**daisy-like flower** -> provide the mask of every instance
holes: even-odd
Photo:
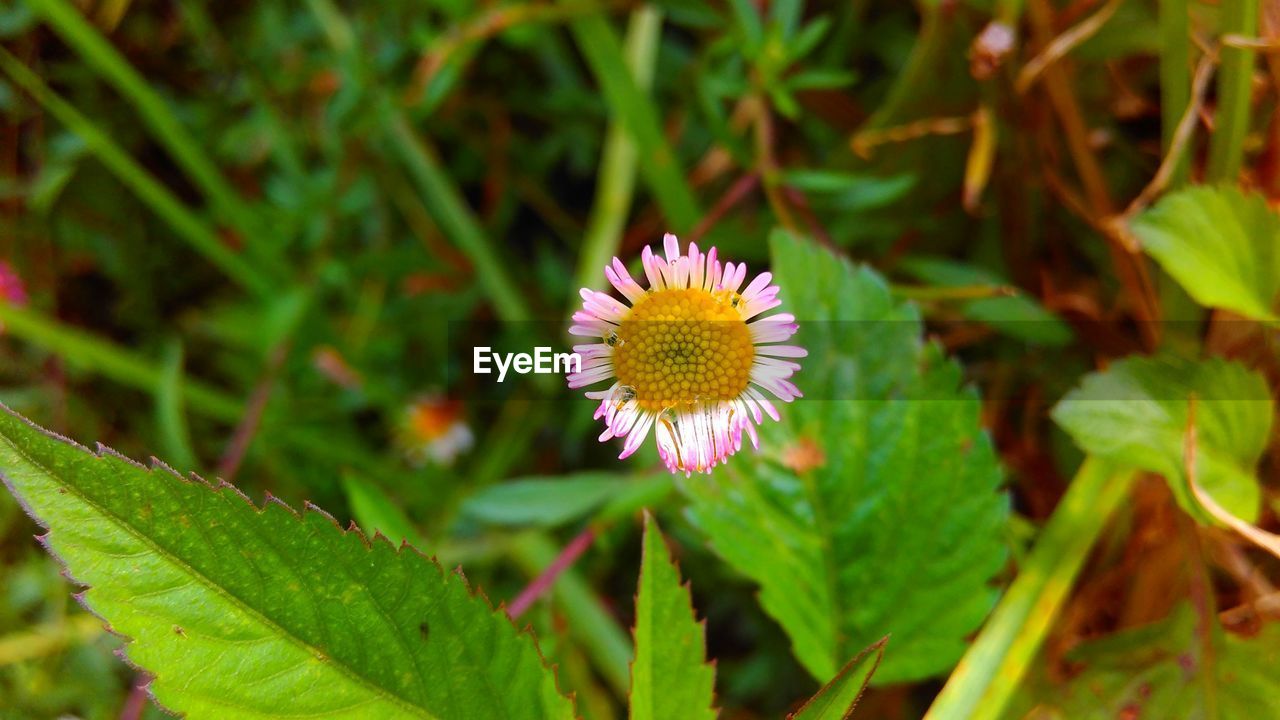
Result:
[[[463,418],[462,405],[457,401],[427,394],[418,398],[405,408],[396,437],[397,441],[408,460],[418,466],[431,462],[442,465],[451,465],[458,455],[470,449],[474,443],[474,436]]]
[[[669,233],[664,238],[665,259],[646,247],[641,255],[649,289],[641,288],[617,257],[604,274],[627,302],[622,302],[607,293],[582,289],[583,309],[574,314],[570,334],[597,339],[596,343],[574,346],[582,361],[580,371],[568,374],[569,388],[581,388],[609,381],[609,389],[585,392],[587,397],[601,401],[594,417],[604,419],[606,427],[599,439],[625,438],[620,459],[632,455],[654,428],[660,456],[671,472],[708,472],[740,449],[744,430],[758,448],[757,426],[766,415],[778,421],[778,410],[762,390],[787,403],[803,395],[789,379],[801,367],[793,360],[808,355],[802,347],[784,344],[799,328],[789,313],[756,317],[781,304],[771,273],[764,272],[744,287],[746,265],[718,261],[715,247],[703,255],[693,242],[682,255],[677,238]]]

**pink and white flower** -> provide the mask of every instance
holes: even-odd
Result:
[[[645,247],[642,258],[648,289],[641,287],[617,257],[604,273],[626,302],[607,293],[582,289],[583,309],[575,313],[569,333],[598,341],[573,347],[582,359],[582,367],[567,377],[571,389],[610,382],[608,389],[585,392],[587,397],[601,401],[594,417],[603,418],[606,426],[599,439],[625,438],[620,459],[633,454],[654,428],[660,458],[672,472],[708,472],[740,449],[744,431],[758,448],[757,426],[766,414],[776,421],[781,418],[770,396],[787,403],[803,395],[790,379],[801,366],[795,361],[808,355],[804,348],[784,343],[799,330],[792,314],[761,315],[781,304],[770,272],[761,273],[745,286],[746,264],[718,261],[715,247],[704,254],[692,242],[682,255],[677,238],[669,233],[664,238],[665,258]]]

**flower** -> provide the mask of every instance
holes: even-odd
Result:
[[[405,408],[397,435],[397,440],[409,461],[416,465],[422,465],[429,461],[443,465],[451,465],[459,454],[470,449],[474,442],[474,438],[462,415],[462,407],[460,402],[431,395],[426,395],[418,398]]]
[[[583,309],[574,314],[570,334],[601,341],[573,347],[582,360],[580,371],[568,374],[569,388],[580,388],[611,380],[609,389],[585,392],[587,397],[601,402],[594,416],[606,422],[599,440],[626,437],[620,459],[633,454],[654,427],[659,455],[671,472],[708,472],[740,449],[744,430],[758,448],[757,426],[765,414],[779,421],[778,411],[762,389],[787,403],[803,395],[789,379],[801,367],[793,360],[807,356],[805,348],[782,344],[798,331],[794,316],[785,313],[756,317],[781,304],[770,272],[762,273],[743,289],[746,265],[718,261],[715,247],[704,254],[691,242],[686,255],[680,255],[678,238],[668,233],[664,238],[665,259],[646,247],[641,258],[650,289],[641,288],[617,257],[604,273],[629,304],[623,303],[607,293],[582,289]]]

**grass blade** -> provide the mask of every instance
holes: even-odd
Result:
[[[1135,473],[1131,470],[1120,471],[1093,457],[1084,462],[1041,534],[1018,575],[928,711],[925,720],[985,720],[999,718],[1035,656],[1052,623],[1063,604],[1088,553],[1106,523],[1125,498]]]
[[[576,286],[600,289],[605,281],[601,270],[617,252],[632,202],[638,156],[636,144],[621,122],[615,118],[608,128],[599,169],[595,200],[579,258]],[[657,52],[662,17],[660,12],[651,6],[644,6],[633,12],[628,28],[626,42],[627,61],[638,88],[646,91],[651,84]]]
[[[243,287],[263,295],[272,293],[276,286],[257,266],[225,245],[215,231],[195,213],[180,202],[171,192],[158,182],[113,141],[108,134],[53,91],[33,72],[7,51],[0,47],[0,69],[66,127],[80,137],[90,151],[183,239],[189,245]]]
[[[86,64],[114,86],[133,106],[153,135],[183,169],[209,200],[215,213],[238,231],[245,240],[246,247],[254,248],[267,258],[282,249],[278,238],[264,244],[263,239],[271,238],[271,234],[254,210],[226,180],[214,162],[201,150],[200,145],[177,118],[167,102],[83,16],[68,0],[26,0],[60,37],[79,53]]]
[[[1250,106],[1255,50],[1237,47],[1224,47],[1221,52],[1221,66],[1218,81],[1218,108],[1215,120],[1215,128],[1210,145],[1210,155],[1206,179],[1210,182],[1235,181],[1241,169],[1244,152],[1244,140],[1249,128]],[[1232,34],[1252,38],[1257,34],[1259,10],[1258,0],[1223,0],[1221,14],[1221,29],[1224,34]]]
[[[661,208],[673,232],[687,231],[697,223],[701,215],[695,196],[678,164],[677,158],[663,134],[660,118],[653,101],[643,93],[628,68],[623,49],[606,17],[600,13],[577,18],[570,25],[573,36],[598,82],[615,121],[623,125],[634,140],[639,153],[640,169],[651,193]]]

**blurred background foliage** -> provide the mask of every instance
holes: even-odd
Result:
[[[1185,348],[1269,363],[1257,326],[1214,319],[1106,225],[1152,180],[1193,91],[1220,108],[1214,135],[1240,144],[1222,152],[1195,138],[1169,181],[1242,179],[1272,199],[1280,196],[1274,60],[1230,74],[1218,86],[1192,88],[1192,61],[1229,28],[1236,0],[921,0],[917,2],[726,0],[503,2],[448,0],[202,2],[198,0],[7,0],[0,8],[0,248],[5,264],[0,371],[2,402],[60,433],[233,482],[256,500],[269,493],[420,544],[497,600],[512,600],[575,536],[593,541],[551,596],[526,614],[586,718],[619,717],[639,542],[636,509],[657,508],[707,623],[726,717],[779,717],[818,685],[793,658],[787,636],[756,606],[755,587],[711,555],[650,448],[622,467],[595,437],[590,403],[516,384],[500,399],[444,371],[465,349],[449,337],[467,326],[554,337],[584,285],[603,285],[602,264],[615,253],[628,260],[668,230],[758,268],[769,262],[768,232],[779,225],[875,268],[921,309],[929,334],[963,363],[983,399],[982,417],[1005,468],[1016,511],[1005,541],[1016,561],[1056,503],[1081,456],[1048,420],[1048,409],[1089,370],[1125,354]],[[134,672],[110,654],[118,644],[77,608],[55,566],[30,539],[36,526],[0,493],[0,718],[133,717],[150,712]],[[1104,548],[1051,640],[1041,675],[1069,666],[1061,656],[1080,639],[1170,616],[1185,548],[1153,548],[1178,532],[1165,486],[1141,484],[1122,533]],[[866,717],[919,717],[940,681],[879,687],[864,700]],[[1242,551],[1223,541],[1212,561],[1241,573]],[[1225,611],[1240,597],[1226,581],[1218,588]],[[1263,35],[1278,27],[1264,10]]]

